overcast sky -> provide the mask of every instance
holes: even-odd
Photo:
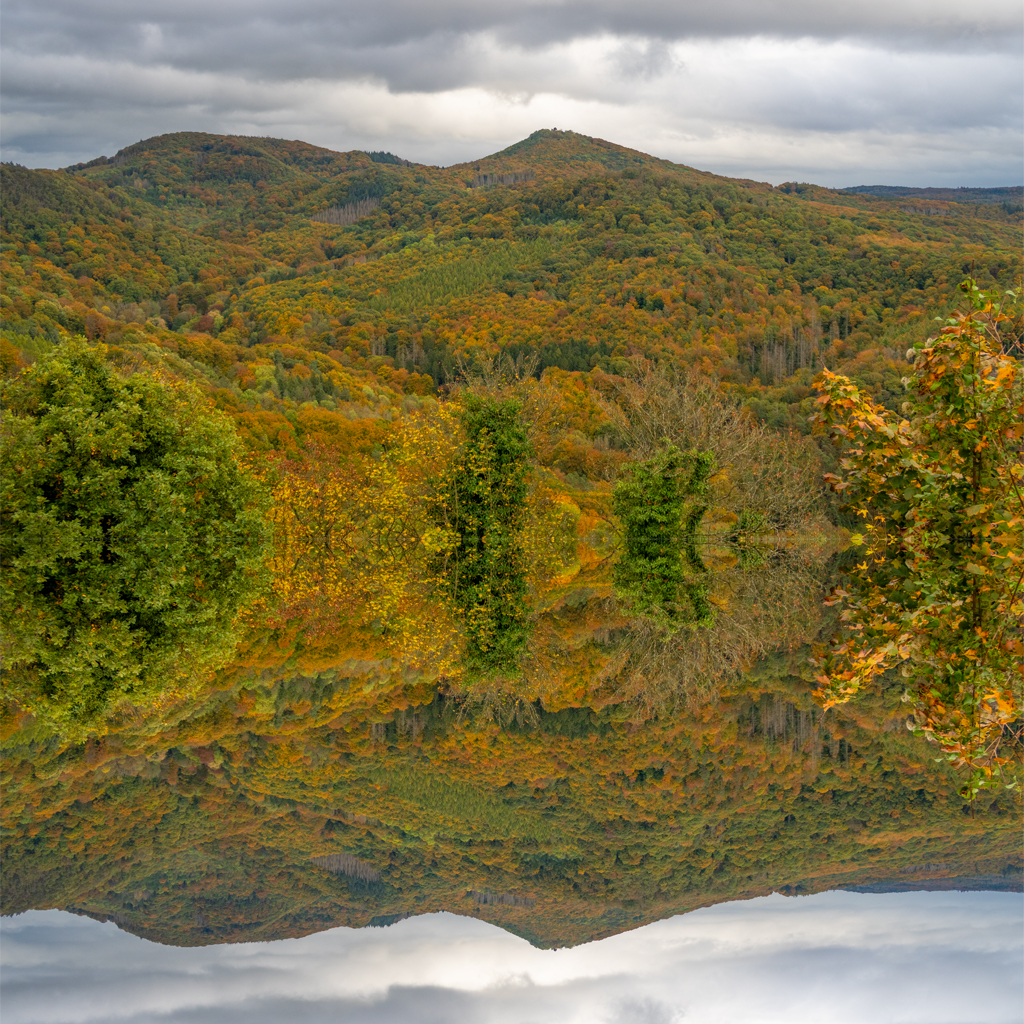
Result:
[[[2,53],[3,157],[30,166],[66,166],[163,132],[186,130],[296,138],[334,149],[385,149],[421,162],[447,164],[487,155],[543,127],[571,128],[703,169],[775,182],[797,179],[825,184],[1006,185],[1022,183],[1024,69],[1021,0],[779,0],[287,0],[5,0]]]
[[[916,893],[869,895],[837,892],[798,898],[775,896],[717,906],[569,950],[543,951],[482,921],[442,914],[413,918],[386,929],[337,929],[297,940],[181,949],[150,944],[115,928],[56,911],[33,912],[3,921],[3,1024],[322,1024],[450,1024],[453,1020],[487,1024],[837,1024],[1020,1024],[1024,987],[1022,976],[1022,896],[1004,893]]]

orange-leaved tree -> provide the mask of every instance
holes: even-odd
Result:
[[[1014,786],[1024,724],[1021,625],[1024,620],[1024,561],[1019,544],[1024,517],[1021,402],[1023,381],[1015,354],[1020,343],[1021,318],[1008,312],[1016,294],[1003,299],[967,280],[961,285],[972,307],[946,320],[939,335],[907,352],[914,371],[904,381],[909,395],[898,417],[872,402],[848,379],[825,370],[819,381],[818,418],[841,449],[840,472],[826,478],[863,523],[852,539],[862,558],[833,592],[832,602],[841,610],[838,636],[818,660],[819,698],[826,709],[850,700],[873,679],[898,666],[907,683],[905,697],[914,718],[907,724],[941,746],[945,760],[969,775],[962,794],[971,798],[981,787]]]

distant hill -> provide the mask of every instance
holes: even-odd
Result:
[[[952,188],[933,187],[917,188],[894,186],[872,185],[846,188],[840,191],[854,194],[875,196],[882,198],[916,198],[960,203],[991,204],[1010,204],[1019,208],[1024,198],[1024,187],[1020,186],[985,188],[962,187]]]

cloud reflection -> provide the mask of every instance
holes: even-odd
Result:
[[[105,925],[55,911],[33,912],[3,921],[4,1024],[94,1024],[98,1022],[260,1024],[265,1021],[439,1024],[458,1020],[482,1024],[640,1024],[743,1022],[747,1024],[1020,1024],[1023,897],[1004,893],[911,893],[871,895],[836,892],[792,899],[775,896],[716,906],[572,949],[546,952],[479,920],[440,913],[407,920],[387,929],[337,929],[295,940],[195,948],[160,947]]]

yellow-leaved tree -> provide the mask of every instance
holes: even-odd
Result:
[[[963,794],[970,798],[982,787],[1017,785],[1024,718],[1024,649],[1022,643],[1024,562],[1020,542],[1024,516],[1024,466],[1021,458],[1023,386],[1018,359],[1022,318],[1010,310],[1018,296],[981,292],[972,279],[960,285],[972,307],[945,321],[940,334],[907,353],[913,363],[901,416],[892,414],[866,397],[846,378],[826,371],[820,380],[819,419],[841,449],[840,471],[828,479],[864,524],[852,538],[863,556],[832,595],[842,619],[838,636],[819,660],[819,696],[825,709],[848,701],[881,674],[898,667],[907,682],[905,699],[912,714],[910,726],[938,744],[950,763],[968,774]]]

